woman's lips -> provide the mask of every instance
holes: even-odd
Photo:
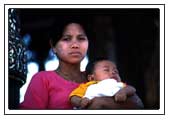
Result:
[[[69,54],[73,56],[80,56],[82,54],[79,52],[70,52]]]

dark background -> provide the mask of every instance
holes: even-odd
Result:
[[[123,81],[133,86],[137,89],[137,93],[142,100],[145,106],[145,109],[159,109],[159,92],[160,88],[159,69],[159,49],[160,41],[159,36],[160,32],[159,19],[159,9],[111,9],[107,8],[103,9],[80,9],[17,9],[20,21],[21,34],[22,38],[25,34],[30,34],[32,40],[28,48],[30,50],[36,53],[35,59],[40,64],[40,70],[44,70],[44,62],[47,57],[50,48],[48,35],[50,28],[55,21],[60,22],[63,20],[61,16],[69,16],[74,17],[74,16],[82,18],[83,21],[87,21],[87,25],[89,21],[91,31],[89,52],[88,56],[90,60],[94,59],[100,56],[108,56],[111,60],[116,61],[122,80]]]

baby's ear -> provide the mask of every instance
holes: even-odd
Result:
[[[117,81],[120,82],[122,81],[120,77],[119,75]]]
[[[86,76],[88,77],[88,81],[90,81],[94,80],[94,75],[93,74],[91,75]]]

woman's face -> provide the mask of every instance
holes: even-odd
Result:
[[[85,56],[87,52],[88,46],[88,39],[83,29],[79,24],[75,23],[70,23],[72,24],[68,24],[65,28],[62,36],[60,40],[58,41],[53,49],[54,51],[57,55],[59,59],[65,62],[73,64],[76,63],[80,63],[81,61]]]

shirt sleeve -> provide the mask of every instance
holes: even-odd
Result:
[[[93,85],[91,84],[95,84],[98,82],[94,81],[90,81],[90,82],[80,84],[79,87],[78,87],[72,91],[69,97],[76,96],[83,97],[84,96],[88,86]]]
[[[83,97],[87,88],[86,84],[80,84],[79,87],[78,87],[72,91],[69,97],[76,96]]]
[[[26,92],[24,97],[24,101],[19,105],[20,109],[43,109],[47,108],[48,104],[48,81],[42,76],[44,75],[37,73],[39,74],[37,74],[33,76],[29,85]]]

